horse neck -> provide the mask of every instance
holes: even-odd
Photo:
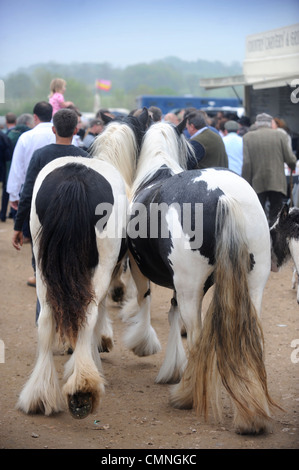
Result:
[[[165,167],[168,168],[171,174],[176,174],[182,172],[183,170],[179,163],[178,147],[175,136],[170,139],[171,133],[169,133],[169,124],[164,124],[168,133],[163,133],[163,127],[161,124],[161,132],[152,132],[148,131],[144,140],[139,157],[135,178],[131,190],[131,198],[138,189],[152,178],[154,174],[158,172],[161,167]],[[160,125],[152,125],[155,131],[160,129],[154,127]]]
[[[104,131],[104,132],[97,137],[93,149],[93,154],[95,158],[108,162],[112,165],[119,171],[123,178],[128,192],[132,184],[136,165],[137,145],[134,134],[130,127],[126,125],[118,123],[111,123]]]

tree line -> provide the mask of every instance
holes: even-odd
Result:
[[[0,104],[0,115],[5,115],[8,111],[13,111],[18,115],[25,112],[31,113],[35,102],[42,100],[48,100],[49,86],[52,78],[59,77],[64,78],[67,82],[67,90],[65,96],[68,101],[73,101],[82,112],[93,112],[96,89],[95,84],[96,79],[107,79],[111,81],[112,87],[108,92],[100,91],[101,107],[113,108],[118,107],[132,109],[136,107],[136,97],[145,94],[178,96],[183,95],[223,97],[235,97],[234,91],[228,88],[210,91],[205,90],[199,86],[199,79],[206,77],[215,77],[235,75],[242,73],[241,64],[234,62],[230,66],[218,61],[212,62],[201,60],[193,62],[184,61],[175,57],[170,57],[162,60],[128,66],[124,68],[116,68],[108,63],[97,64],[85,63],[60,64],[52,62],[34,65],[27,68],[19,69],[3,78],[5,85],[5,103]],[[238,89],[238,93],[242,98],[242,89]]]

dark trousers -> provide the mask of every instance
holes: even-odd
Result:
[[[282,193],[274,191],[266,191],[261,193],[260,194],[259,192],[258,197],[265,212],[267,216],[269,223],[270,228],[273,225],[277,218],[277,216],[284,202],[286,196]],[[267,209],[267,203],[269,200],[269,212]]]
[[[3,183],[3,188],[2,192],[1,205],[0,219],[4,222],[6,220],[8,207],[9,203],[9,195],[6,190],[6,183]],[[15,210],[12,208],[10,208],[9,215],[9,217],[14,218],[16,214],[16,210]]]
[[[6,219],[8,206],[9,200],[9,195],[6,191],[6,184],[3,183],[2,197],[1,202],[1,208],[0,217],[2,221],[5,221]]]

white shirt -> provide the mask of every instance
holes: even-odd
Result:
[[[14,149],[10,170],[7,183],[7,191],[9,194],[9,201],[18,201],[20,198],[20,193],[25,180],[26,174],[32,155],[35,150],[51,143],[55,143],[56,139],[52,129],[53,124],[50,122],[43,122],[38,124],[32,129],[21,134]]]
[[[230,132],[225,137],[224,135],[223,140],[228,158],[229,169],[235,172],[240,175],[242,174],[243,158],[243,139],[238,134],[234,132]]]

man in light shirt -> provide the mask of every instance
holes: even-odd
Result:
[[[9,193],[9,198],[10,204],[13,209],[17,210],[23,185],[24,185],[27,171],[30,161],[34,151],[49,144],[55,143],[55,136],[52,130],[52,125],[51,121],[52,117],[52,107],[48,102],[42,101],[36,104],[33,110],[34,126],[32,129],[25,132],[19,137],[13,153],[12,160],[7,183],[7,193]],[[35,276],[31,276],[28,280],[27,284],[31,286],[35,286]],[[32,266],[35,270],[35,262],[32,254]],[[27,217],[26,222],[28,226],[27,230],[29,231],[29,222]]]
[[[237,133],[239,125],[236,121],[230,120],[224,124],[224,133],[223,140],[228,158],[229,169],[240,175],[242,174],[243,156],[243,142],[242,138]]]
[[[52,131],[52,125],[51,121],[52,117],[52,107],[48,102],[43,101],[36,104],[33,109],[34,125],[33,129],[27,131],[20,136],[14,150],[9,174],[7,184],[7,191],[9,194],[10,205],[17,210],[21,191],[25,180],[26,174],[33,152],[39,148],[52,143],[55,143],[55,136]]]

